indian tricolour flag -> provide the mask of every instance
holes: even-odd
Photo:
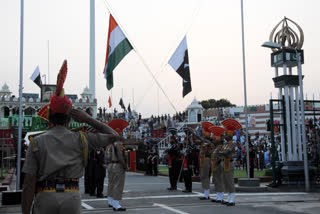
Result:
[[[107,45],[106,56],[104,72],[104,75],[107,80],[107,89],[110,90],[113,86],[113,71],[120,62],[133,48],[121,29],[111,14],[110,13],[109,23],[108,40]]]

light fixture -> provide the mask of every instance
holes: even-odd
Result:
[[[273,48],[281,49],[281,45],[277,43],[271,42],[264,42],[262,45],[262,47]]]

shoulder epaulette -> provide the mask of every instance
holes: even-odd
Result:
[[[34,152],[39,150],[38,149],[38,148],[35,143],[34,138],[35,137],[40,135],[46,132],[41,132],[36,134],[30,135],[29,134],[28,138],[30,142],[32,149]]]
[[[81,139],[81,141],[83,145],[83,151],[84,165],[86,168],[88,161],[88,142],[83,132],[81,131],[79,131]]]
[[[29,140],[33,151],[39,150],[38,149],[35,144],[34,139],[32,136],[29,136]]]

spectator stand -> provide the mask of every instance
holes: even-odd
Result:
[[[4,170],[9,170],[12,164],[12,158],[14,161],[15,155],[14,157],[15,152],[14,139],[13,141],[12,133],[11,129],[0,129],[0,146],[1,164],[0,162],[1,168],[1,173],[0,175],[3,179],[4,175],[4,173],[3,175]]]

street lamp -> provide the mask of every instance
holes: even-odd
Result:
[[[276,68],[276,79],[274,77],[275,85],[279,84],[278,85],[280,91],[283,86],[291,85],[294,78],[290,78],[279,80],[280,76],[276,81],[278,74],[278,66],[283,64],[285,68],[287,63],[291,67],[297,66],[298,74],[298,86],[300,86],[300,99],[301,119],[302,125],[301,130],[303,149],[304,163],[305,185],[306,191],[309,191],[310,187],[309,182],[309,175],[307,155],[306,140],[305,125],[304,102],[303,91],[302,72],[301,65],[303,62],[303,50],[297,50],[297,48],[287,47],[281,45],[277,43],[271,42],[263,42],[262,47],[274,49],[279,49],[275,53],[271,54],[271,62],[272,66]],[[297,115],[298,134],[299,134],[300,124],[299,116]],[[287,114],[289,114],[288,111],[288,100],[286,99]],[[287,130],[290,131],[290,125],[287,122]],[[289,136],[288,143],[292,144],[291,143],[291,137]],[[298,106],[298,100],[296,100],[297,104],[297,112],[299,111]],[[282,147],[282,152],[285,152],[284,147]],[[293,151],[295,152],[296,148],[294,146]],[[289,152],[289,161],[291,156]],[[293,136],[294,138],[295,136],[294,131]],[[290,133],[287,135],[291,135],[291,131]],[[286,94],[287,99],[287,93],[285,90]],[[284,157],[284,154],[281,156]],[[291,52],[294,51],[294,53]]]
[[[262,47],[271,48],[272,49],[276,48],[277,49],[281,49],[282,46],[280,44],[272,42],[264,42],[262,45]]]

